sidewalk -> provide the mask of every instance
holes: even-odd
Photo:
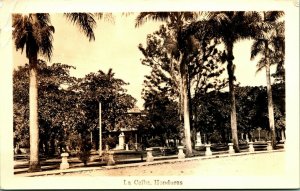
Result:
[[[51,170],[39,172],[32,173],[28,173],[16,174],[18,176],[24,176],[28,177],[35,176],[64,175],[68,176],[85,175],[90,175],[94,176],[101,175],[120,176],[129,174],[132,176],[151,176],[156,175],[160,176],[167,175],[187,175],[192,174],[197,172],[197,167],[201,166],[203,168],[204,160],[209,162],[205,162],[206,166],[205,167],[208,171],[218,173],[222,173],[220,168],[224,167],[228,168],[228,164],[237,165],[239,170],[246,169],[245,173],[247,172],[251,172],[251,168],[249,171],[249,165],[246,165],[242,162],[245,160],[251,161],[251,165],[256,165],[260,166],[260,169],[267,168],[271,168],[268,166],[261,166],[261,164],[280,165],[282,162],[282,156],[284,156],[284,150],[275,150],[271,152],[267,151],[257,151],[253,153],[246,152],[230,154],[224,153],[220,153],[210,156],[201,156],[189,158],[181,159],[177,159],[176,155],[165,157],[155,157],[153,162],[143,162],[123,164],[118,164],[114,166],[103,166],[98,162],[92,162],[93,165],[89,167],[83,167],[83,165],[72,166],[73,168],[62,170]],[[269,163],[265,163],[265,158],[271,157],[274,164]],[[130,162],[125,160],[124,159],[123,163]],[[213,170],[209,168],[217,168],[218,169]],[[48,170],[45,166],[43,170]],[[205,160],[207,159],[214,159],[212,160]],[[134,160],[133,158],[128,160]],[[184,169],[184,171],[179,171]]]

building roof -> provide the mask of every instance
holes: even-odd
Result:
[[[141,110],[136,106],[132,107],[134,108],[128,110],[127,113],[141,113]]]

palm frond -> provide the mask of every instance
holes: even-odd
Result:
[[[69,21],[78,26],[83,33],[89,38],[89,41],[95,40],[94,30],[96,26],[96,22],[92,13],[64,13],[64,15]],[[99,14],[98,17],[100,16]]]
[[[251,47],[251,55],[250,59],[252,60],[260,53],[262,54],[264,50],[264,41],[262,40],[258,40],[254,41],[254,42]]]
[[[113,14],[111,13],[106,13],[101,12],[97,13],[94,13],[95,17],[99,20],[103,20],[102,19],[105,21],[112,23],[114,23],[114,19],[115,21]]]
[[[139,27],[145,23],[149,21],[166,21],[170,18],[170,14],[172,14],[169,12],[143,12],[139,14],[135,20],[135,27]]]
[[[277,20],[283,16],[284,16],[284,12],[282,11],[266,11],[265,14],[265,20],[271,22],[277,21]]]
[[[22,53],[26,46],[26,55],[28,58],[37,53],[38,53],[44,56],[49,60],[51,59],[53,46],[52,45],[53,38],[52,34],[54,33],[54,28],[51,24],[50,18],[49,14],[39,13],[35,14],[27,14],[29,15],[15,14],[13,16],[13,37],[15,44],[17,50],[21,49]]]
[[[265,57],[263,57],[258,61],[257,66],[256,74],[262,70],[266,65],[266,61]]]

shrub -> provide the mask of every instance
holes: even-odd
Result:
[[[116,137],[108,137],[104,139],[105,146],[106,144],[110,147],[108,148],[115,148],[117,143]]]
[[[209,138],[210,142],[213,143],[220,143],[222,139],[222,138],[219,132],[215,130],[211,135]]]
[[[83,162],[86,167],[87,163],[89,160],[91,153],[90,154],[91,148],[91,143],[89,142],[83,141],[81,145],[80,149],[77,154],[79,159]]]
[[[148,146],[151,147],[156,147],[161,146],[161,141],[159,137],[157,136],[148,140]]]

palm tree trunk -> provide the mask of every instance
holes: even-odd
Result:
[[[39,171],[41,170],[39,158],[39,137],[38,116],[38,93],[37,72],[37,52],[36,54],[30,57],[29,60],[30,69],[29,74],[30,78],[29,95],[30,118],[29,122],[30,134],[30,162],[28,172],[34,172]]]
[[[191,142],[190,123],[189,102],[188,95],[188,89],[187,85],[188,85],[187,67],[184,63],[183,55],[181,54],[180,58],[180,62],[181,78],[182,84],[181,82],[182,88],[182,92],[183,110],[184,133],[186,150],[186,156],[188,157],[192,156],[192,146]]]
[[[273,108],[272,93],[271,83],[270,74],[270,64],[268,60],[268,55],[266,55],[266,72],[267,88],[268,106],[269,124],[271,132],[271,136],[272,146],[273,150],[275,148],[276,140],[276,133],[274,123],[274,112]],[[268,45],[266,42],[267,49],[268,51]]]
[[[234,145],[234,148],[235,152],[240,152],[240,151],[238,143],[237,126],[236,111],[235,95],[234,80],[234,71],[233,58],[234,60],[233,53],[233,42],[229,42],[228,44],[227,42],[227,51],[228,55],[227,62],[227,70],[229,78],[229,89],[231,108],[231,125],[232,141]]]

